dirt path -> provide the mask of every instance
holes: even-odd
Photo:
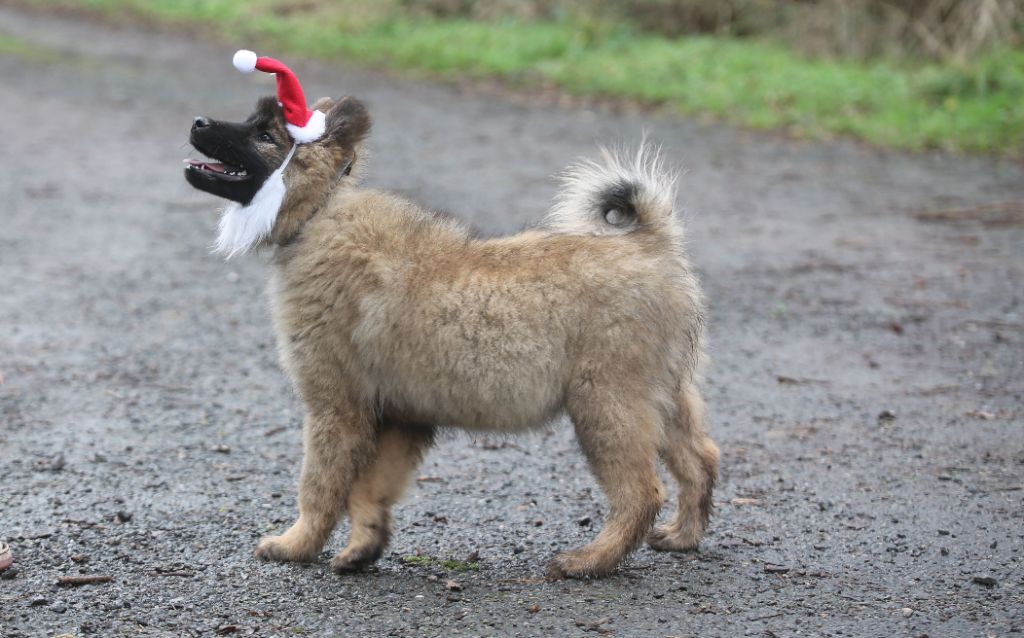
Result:
[[[555,187],[547,177],[600,141],[636,141],[645,127],[687,169],[680,196],[689,213],[690,245],[712,305],[713,362],[707,384],[713,433],[725,453],[717,515],[701,552],[677,557],[640,550],[619,575],[599,582],[544,583],[539,578],[551,553],[591,538],[605,508],[567,429],[509,441],[453,437],[432,452],[396,518],[395,542],[374,572],[338,578],[323,563],[307,566],[260,564],[250,557],[256,538],[290,522],[300,453],[299,410],[277,366],[263,293],[266,259],[257,256],[226,264],[208,252],[215,224],[212,200],[189,189],[179,173],[191,116],[240,117],[270,85],[232,71],[229,47],[0,9],[0,39],[18,42],[0,57],[4,168],[0,175],[0,534],[15,550],[17,573],[0,581],[0,636],[119,635],[554,636],[1002,636],[1024,630],[1024,308],[1024,169],[989,159],[891,154],[847,144],[801,144],[663,117],[626,117],[528,106],[336,66],[296,63],[311,95],[352,93],[368,101],[376,120],[370,181],[462,215],[490,232],[508,232],[540,217]],[[58,575],[113,575],[112,582],[59,588]],[[931,213],[1015,201],[989,210]]]

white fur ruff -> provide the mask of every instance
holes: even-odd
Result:
[[[283,179],[283,173],[291,159],[297,145],[293,145],[280,167],[270,175],[248,205],[243,206],[236,202],[230,202],[225,208],[219,222],[219,231],[214,250],[229,259],[237,255],[247,253],[270,234],[284,199],[286,189]]]

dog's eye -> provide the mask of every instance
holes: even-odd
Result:
[[[264,132],[259,135],[258,140],[271,143],[275,143],[273,136],[267,132]]]

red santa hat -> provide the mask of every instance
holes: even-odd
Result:
[[[300,83],[292,71],[282,62],[270,57],[258,57],[254,52],[242,49],[236,52],[233,57],[233,64],[240,72],[247,73],[257,70],[276,75],[278,101],[282,104],[288,131],[297,144],[314,141],[324,134],[326,117],[324,112],[309,110]]]

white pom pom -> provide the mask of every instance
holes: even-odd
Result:
[[[253,51],[241,49],[234,54],[232,61],[234,66],[240,71],[244,73],[249,73],[255,70],[257,59],[256,55]]]

